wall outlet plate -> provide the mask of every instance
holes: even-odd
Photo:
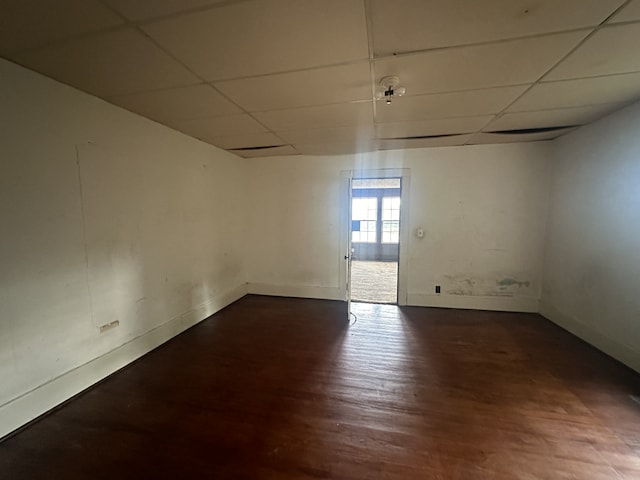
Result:
[[[119,320],[116,320],[109,323],[103,325],[99,327],[99,332],[102,333],[103,333],[118,326],[119,326]]]

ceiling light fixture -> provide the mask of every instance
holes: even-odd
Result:
[[[400,81],[398,76],[385,76],[380,80],[379,85],[376,90],[375,98],[378,100],[385,99],[387,104],[391,104],[393,96],[401,96],[405,94],[405,88],[399,86]]]

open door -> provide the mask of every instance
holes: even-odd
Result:
[[[358,261],[357,251],[352,251],[357,245],[353,243],[352,232],[356,226],[352,223],[354,190],[355,182],[365,179],[401,179],[398,188],[399,201],[396,197],[391,203],[387,217],[383,212],[379,223],[383,229],[375,235],[397,235],[397,254],[398,258],[396,276],[397,280],[396,297],[398,306],[406,305],[408,300],[407,284],[408,262],[409,226],[410,180],[410,169],[391,168],[387,169],[341,171],[340,231],[339,264],[340,295],[344,298],[348,310],[347,315],[351,319],[352,275],[355,271],[356,264],[352,262],[353,258]],[[399,231],[394,230],[396,223]],[[385,207],[380,205],[384,212]],[[393,202],[397,203],[397,209]],[[384,248],[388,250],[389,245]]]
[[[350,225],[352,213],[352,171],[343,171],[341,174],[341,213],[341,239],[340,243],[341,247],[341,252],[340,265],[342,290],[345,294],[345,298],[347,305],[347,320],[351,320],[351,278],[352,256],[352,246],[351,229]]]
[[[347,266],[346,271],[346,286],[347,302],[348,320],[352,319],[351,318],[351,283],[353,252],[351,229],[349,227],[349,232],[347,236],[347,251],[344,257]],[[352,214],[352,186],[353,180],[351,176],[348,177],[348,197],[347,201],[348,207],[348,217],[350,223]]]
[[[351,228],[352,253],[350,290],[352,301],[357,302],[385,304],[398,304],[398,270],[400,246],[401,193],[402,177],[384,177],[382,178],[356,178],[352,179]]]

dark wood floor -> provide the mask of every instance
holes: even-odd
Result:
[[[196,479],[569,479],[640,479],[640,406],[629,396],[640,394],[640,377],[536,315],[412,308],[356,303],[357,322],[346,322],[343,304],[337,302],[248,296],[164,345],[0,445],[0,478],[20,479],[120,479],[173,478]]]

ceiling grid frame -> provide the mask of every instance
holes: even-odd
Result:
[[[549,122],[561,121],[556,119],[578,118],[577,125],[560,125],[559,127],[575,127],[600,117],[597,116],[608,114],[609,108],[620,108],[640,98],[640,87],[637,89],[627,86],[626,90],[620,90],[619,96],[612,97],[613,101],[607,104],[590,101],[587,98],[580,105],[524,111],[512,110],[520,101],[533,91],[536,86],[581,80],[586,78],[601,78],[603,82],[613,82],[617,85],[624,79],[620,76],[640,73],[639,67],[632,65],[632,70],[614,73],[607,71],[604,73],[587,77],[551,79],[548,76],[575,53],[581,51],[581,48],[599,32],[616,28],[625,33],[625,27],[636,29],[640,23],[640,18],[637,18],[640,0],[606,0],[606,2],[591,2],[591,5],[595,5],[594,12],[580,12],[581,20],[565,22],[566,25],[574,24],[570,28],[558,28],[549,30],[547,26],[540,23],[545,8],[549,9],[550,0],[534,0],[526,3],[533,8],[531,14],[534,15],[527,27],[529,30],[518,31],[505,38],[488,38],[494,34],[487,25],[479,26],[477,32],[471,32],[469,39],[476,35],[478,41],[466,42],[458,41],[451,45],[437,45],[433,47],[376,55],[375,4],[383,4],[377,0],[345,0],[341,3],[333,3],[337,8],[352,8],[352,17],[358,9],[361,9],[363,17],[360,21],[363,26],[366,38],[359,40],[352,38],[352,41],[363,42],[362,45],[366,45],[366,59],[337,60],[329,64],[318,64],[313,57],[313,50],[307,54],[311,57],[307,62],[309,65],[301,68],[275,70],[267,73],[247,74],[213,81],[201,75],[189,63],[179,56],[174,54],[143,27],[180,18],[195,18],[210,12],[220,11],[230,14],[239,5],[244,5],[237,11],[267,8],[266,6],[284,8],[294,0],[195,0],[195,2],[187,2],[186,8],[176,7],[176,2],[159,2],[156,4],[149,0],[136,0],[132,9],[147,10],[147,14],[139,15],[140,18],[130,18],[113,5],[118,3],[118,0],[94,0],[94,3],[100,5],[118,17],[122,21],[119,23],[75,34],[73,32],[65,36],[64,34],[48,41],[43,41],[35,46],[6,53],[5,58],[38,70],[38,62],[31,59],[65,48],[65,45],[81,44],[104,35],[130,30],[150,42],[159,51],[182,69],[186,70],[196,81],[193,84],[184,85],[153,87],[124,95],[101,97],[116,104],[119,97],[149,94],[154,92],[159,93],[154,97],[161,98],[164,91],[169,95],[177,93],[173,91],[201,86],[215,91],[215,96],[210,97],[210,106],[206,108],[216,109],[214,98],[219,96],[261,127],[262,132],[235,133],[231,135],[216,135],[216,132],[211,132],[211,135],[200,135],[200,139],[214,145],[217,143],[226,146],[234,144],[231,137],[239,138],[244,135],[248,143],[246,153],[242,149],[228,149],[243,156],[268,156],[276,153],[276,150],[289,154],[296,154],[296,144],[286,142],[286,138],[280,135],[277,129],[261,120],[273,115],[264,115],[281,112],[281,117],[292,110],[299,110],[290,118],[295,118],[297,114],[300,120],[296,123],[296,130],[293,134],[290,130],[280,130],[284,136],[286,131],[288,139],[320,139],[321,137],[314,137],[324,129],[328,136],[332,129],[325,127],[313,127],[312,124],[304,121],[305,118],[313,122],[313,116],[305,117],[306,114],[310,115],[318,109],[316,107],[334,106],[337,107],[348,103],[359,103],[368,106],[371,110],[370,119],[361,124],[360,128],[340,128],[332,131],[341,132],[339,137],[326,137],[327,150],[339,153],[341,147],[345,153],[385,149],[392,143],[394,148],[409,148],[422,145],[430,146],[431,144],[457,144],[457,145],[473,144],[475,137],[481,137],[484,131],[492,130],[492,124],[498,124],[502,117],[518,119],[516,123],[526,124],[526,115],[520,115],[520,113],[532,112],[537,120],[534,123],[543,122],[546,117]],[[417,120],[410,117],[393,121],[395,123],[404,123],[407,130],[414,132],[421,124],[424,129],[423,135],[417,135],[414,141],[397,138],[392,142],[393,139],[378,137],[378,126],[384,129],[389,122],[380,121],[378,103],[375,100],[376,85],[381,74],[376,68],[376,62],[387,59],[400,59],[439,51],[446,56],[447,52],[462,52],[469,47],[487,46],[490,52],[492,46],[527,40],[546,39],[552,40],[554,35],[585,32],[585,36],[536,78],[524,83],[510,84],[500,84],[499,86],[476,86],[476,88],[446,89],[440,92],[430,91],[428,93],[416,94],[415,90],[407,89],[407,97],[402,97],[403,101],[416,101],[422,96],[466,92],[468,94],[475,91],[479,96],[482,92],[494,88],[508,88],[521,85],[527,88],[507,105],[492,113],[492,118],[474,132],[452,133],[446,141],[437,141],[437,138],[446,138],[435,132],[443,130],[435,127],[440,119],[441,125],[455,125],[451,120],[480,115],[472,112],[459,112],[453,116],[445,114],[437,118],[428,117],[428,112]],[[248,108],[242,95],[229,95],[217,83],[255,79],[256,81],[271,77],[273,79],[286,78],[291,74],[307,73],[308,78],[312,78],[315,74],[323,74],[331,68],[358,66],[366,61],[368,65],[367,81],[369,84],[367,98],[348,99],[350,94],[338,100],[310,105],[288,106],[282,104],[279,108],[277,101],[269,104],[267,109]],[[595,18],[595,11],[606,10],[606,5],[617,6],[597,22],[588,26],[579,23],[590,17]],[[216,119],[217,122],[231,115],[229,113],[216,114],[194,117],[193,120]],[[259,139],[279,139],[280,145],[254,145],[250,140],[251,135],[257,143]],[[336,117],[334,125],[343,125],[346,121],[362,122],[362,117],[355,116],[350,120]],[[188,120],[179,118],[164,121],[151,118],[174,129],[179,120]],[[506,0],[491,0],[487,3],[487,8],[498,8]],[[532,127],[531,141],[542,140],[540,133],[535,130],[542,127]],[[342,135],[350,129],[354,131],[352,141],[345,143]],[[407,5],[419,5],[419,0],[406,0],[402,3]],[[436,0],[436,4],[445,5],[443,8],[449,8],[444,0]],[[553,25],[562,25],[563,19],[554,19]],[[507,139],[492,138],[492,142],[512,141]],[[517,134],[520,141],[526,141],[526,135]],[[44,68],[45,71],[40,72],[55,77],[56,75]],[[148,14],[165,8],[165,12],[160,14]],[[357,79],[338,79],[336,85],[340,85],[340,82]],[[32,5],[44,0],[27,0]],[[305,34],[305,29],[299,26],[297,27],[301,34]],[[551,139],[554,138],[553,132],[548,133],[546,138]],[[30,21],[28,17],[17,19],[22,22]],[[500,32],[509,32],[509,28],[501,27]],[[329,100],[332,94],[318,98]],[[81,85],[75,87],[92,93]],[[198,135],[182,130],[186,134],[198,137]],[[272,94],[277,97],[280,95],[276,89]],[[522,2],[514,2],[508,5],[525,4]],[[558,135],[566,133],[565,130],[558,130]],[[605,54],[615,55],[615,52],[605,51]],[[530,14],[529,7],[522,14]],[[371,138],[370,127],[373,128],[373,138]],[[264,147],[277,147],[272,151]],[[331,18],[326,11],[324,18]],[[472,135],[462,142],[464,136]],[[589,90],[587,89],[583,93],[588,96]],[[340,91],[340,88],[332,87],[335,91]],[[435,125],[430,132],[429,125]],[[300,150],[312,150],[311,148],[302,148]],[[322,8],[315,4],[312,8]],[[539,6],[543,9],[538,11],[535,10]],[[331,147],[332,140],[336,148]],[[460,143],[455,142],[457,136]],[[550,115],[545,117],[545,111]],[[348,7],[339,6],[349,4]],[[402,75],[400,81],[403,86]],[[527,130],[527,129],[514,129],[514,130]],[[570,115],[575,113],[575,118]],[[317,25],[314,28],[319,31]],[[205,110],[197,110],[198,113]],[[334,14],[339,15],[339,11]]]
[[[510,104],[497,114],[494,121],[498,121],[509,109],[513,105],[516,103],[537,85],[544,81],[545,77],[568,58],[584,44],[590,38],[605,25],[607,21],[611,19],[629,4],[631,0],[627,0],[613,12],[596,27],[589,34],[561,59],[539,78],[524,92]],[[477,133],[464,145],[472,144],[474,138],[480,136],[484,133],[497,133],[495,132],[487,132],[483,129]],[[493,123],[491,121],[485,128]]]

